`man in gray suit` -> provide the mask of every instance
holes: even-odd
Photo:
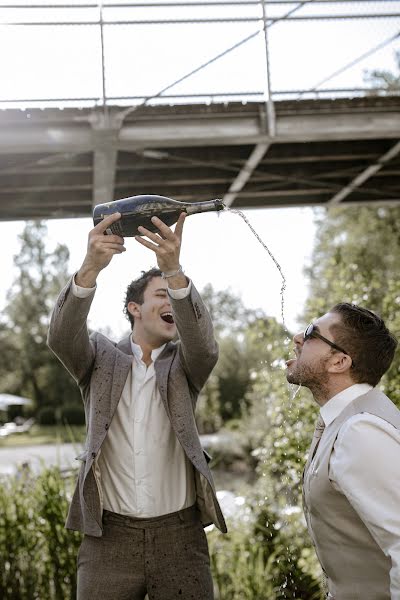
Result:
[[[179,262],[184,216],[179,218],[174,232],[155,216],[152,220],[160,232],[156,234],[141,227],[137,241],[155,253],[159,269],[152,269],[130,284],[126,293],[125,311],[132,325],[132,334],[116,345],[100,333],[88,335],[86,320],[95,293],[97,276],[110,262],[114,255],[125,251],[123,238],[103,233],[121,216],[117,213],[106,218],[90,231],[87,253],[81,267],[61,293],[54,308],[47,342],[79,385],[84,403],[87,426],[87,438],[84,452],[78,458],[83,462],[65,526],[85,534],[78,556],[78,600],[142,600],[147,593],[150,600],[209,600],[214,598],[207,542],[203,527],[212,523],[225,533],[226,525],[218,503],[206,453],[202,450],[195,422],[194,411],[199,393],[217,361],[218,351],[209,314],[193,284],[184,274]]]
[[[308,529],[324,572],[328,597],[337,600],[400,600],[400,412],[387,396],[376,387],[393,360],[397,342],[380,317],[368,310],[352,304],[340,303],[307,327],[303,333],[294,336],[296,358],[287,362],[287,378],[289,382],[303,385],[309,388],[320,407],[320,416],[318,420],[303,477],[303,502]]]

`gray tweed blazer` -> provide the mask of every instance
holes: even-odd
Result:
[[[129,337],[116,344],[97,331],[89,336],[86,322],[94,293],[87,298],[77,298],[72,292],[70,280],[59,296],[52,314],[48,336],[48,345],[74,378],[80,388],[86,414],[87,436],[84,452],[76,458],[82,462],[65,527],[98,537],[102,536],[102,515],[100,483],[96,480],[94,463],[105,439],[133,361]],[[216,363],[218,356],[218,347],[213,334],[212,322],[198,292],[192,284],[190,296],[180,300],[170,299],[179,337],[179,342],[169,342],[155,362],[156,381],[168,416],[174,431],[188,458],[194,467],[197,501],[204,526],[213,523],[223,532],[228,531],[216,495],[213,480],[208,464],[208,456],[202,449],[195,421],[194,411],[199,393]]]

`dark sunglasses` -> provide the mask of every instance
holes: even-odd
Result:
[[[334,343],[323,336],[317,331],[316,331],[315,327],[313,323],[310,323],[306,329],[305,330],[303,335],[304,341],[306,341],[313,337],[321,339],[323,341],[333,348],[347,355],[347,356],[351,356],[344,349]]]

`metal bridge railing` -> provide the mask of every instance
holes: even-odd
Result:
[[[126,114],[145,104],[265,100],[270,132],[274,126],[274,99],[357,96],[368,94],[393,94],[397,91],[365,84],[365,71],[396,69],[394,54],[400,47],[400,0],[243,0],[237,1],[221,0],[182,2],[79,2],[44,1],[33,4],[19,2],[0,4],[0,52],[9,58],[0,65],[0,107],[53,106],[103,106],[104,110],[111,104],[126,106]]]

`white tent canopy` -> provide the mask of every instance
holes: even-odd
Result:
[[[6,410],[10,406],[22,406],[31,404],[34,402],[30,399],[14,395],[3,393],[5,394],[0,394],[0,410]]]

